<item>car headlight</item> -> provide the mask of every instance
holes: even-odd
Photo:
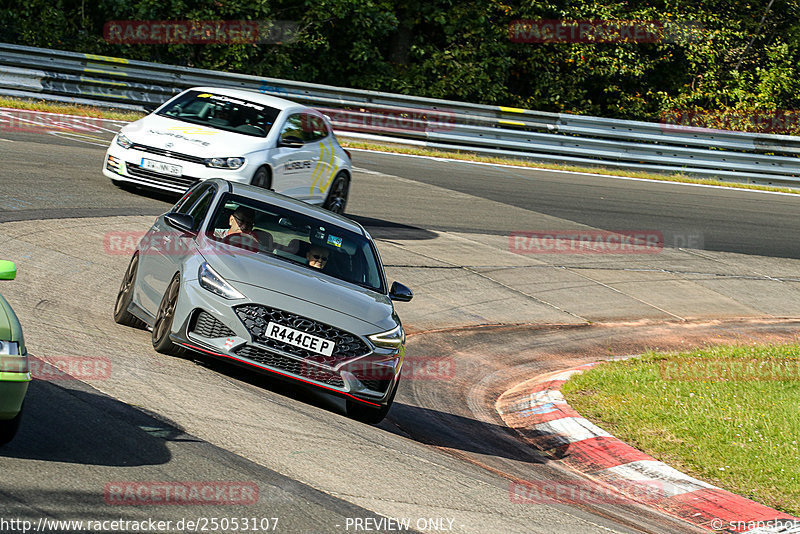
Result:
[[[401,326],[399,325],[388,331],[368,336],[368,337],[372,343],[379,347],[390,348],[398,348],[405,343],[405,334]]]
[[[204,160],[206,166],[214,168],[231,169],[237,169],[241,167],[245,162],[245,158],[239,157],[229,157],[227,158],[208,158]]]
[[[246,297],[227,282],[205,262],[200,265],[198,274],[201,287],[226,299],[242,299]]]
[[[126,149],[128,149],[132,147],[134,143],[122,133],[118,133],[116,139],[116,143],[120,146]]]
[[[0,341],[0,372],[21,373],[25,373],[29,371],[27,357],[19,355],[19,347],[18,342]]]

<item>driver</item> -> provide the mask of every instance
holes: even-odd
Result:
[[[243,206],[239,206],[229,217],[229,228],[214,230],[214,236],[221,239],[232,235],[243,234],[252,235],[255,216],[254,209]]]

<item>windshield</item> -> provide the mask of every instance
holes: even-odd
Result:
[[[256,137],[266,137],[280,112],[279,110],[260,104],[232,97],[205,92],[189,91],[179,97],[157,112],[158,116],[163,116],[187,122]]]
[[[384,282],[377,255],[372,241],[362,235],[320,220],[241,196],[228,193],[223,196],[206,231],[209,238],[256,253],[265,254],[318,271],[336,278],[384,293]]]

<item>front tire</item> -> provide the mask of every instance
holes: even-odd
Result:
[[[16,436],[20,423],[22,415],[22,406],[19,413],[12,419],[0,421],[0,446],[7,444]]]
[[[349,194],[349,187],[350,183],[348,175],[341,171],[335,178],[331,185],[326,199],[323,205],[324,208],[334,213],[344,214]]]
[[[399,378],[387,401],[387,404],[377,408],[371,407],[357,401],[347,398],[346,405],[347,416],[355,420],[366,424],[375,425],[379,424],[387,415],[392,405],[396,393],[399,386]]]
[[[166,290],[159,307],[153,327],[152,334],[152,343],[155,350],[159,353],[177,355],[183,352],[182,348],[173,343],[170,338],[178,296],[180,288],[180,274],[176,273]]]
[[[145,323],[130,313],[128,308],[132,301],[133,289],[135,284],[138,267],[139,256],[136,253],[131,260],[125,274],[115,303],[114,314],[114,321],[119,324],[136,328],[143,328]]]
[[[271,173],[268,167],[262,166],[257,170],[252,179],[251,182],[252,185],[266,189],[271,189],[272,185],[272,180]]]

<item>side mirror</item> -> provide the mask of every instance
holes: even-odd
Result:
[[[164,215],[164,221],[170,226],[178,230],[193,234],[197,233],[193,230],[194,224],[194,220],[192,216],[187,214],[174,212],[170,212]]]
[[[402,302],[407,302],[413,299],[413,292],[406,286],[400,283],[395,281],[391,286],[389,296],[391,300]]]
[[[160,105],[152,104],[146,104],[142,106],[145,112],[149,114],[154,112],[159,106]]]
[[[298,137],[294,136],[287,136],[287,137],[280,139],[278,143],[278,147],[296,148],[300,148],[304,146],[303,140]]]
[[[12,280],[16,278],[16,274],[17,272],[15,264],[11,261],[5,260],[0,260],[0,280]]]

